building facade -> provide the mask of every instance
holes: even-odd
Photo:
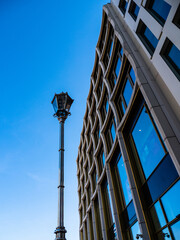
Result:
[[[143,239],[147,240],[180,239],[180,109],[180,1],[166,0],[113,0],[103,7],[102,25],[96,49],[94,68],[92,72],[89,91],[77,159],[77,168],[79,203],[80,227],[80,240]]]

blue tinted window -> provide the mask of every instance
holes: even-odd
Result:
[[[134,237],[131,239],[136,240],[137,239],[136,236],[137,234],[141,234],[138,222],[136,222],[131,228],[132,237]]]
[[[132,132],[132,134],[137,150],[146,178],[150,177],[149,176],[158,164],[162,159],[164,157],[165,153],[158,136],[156,132],[148,114],[144,106],[143,109],[135,126]]]
[[[118,59],[115,71],[116,75],[116,77],[118,77],[121,65],[121,59],[119,57]]]
[[[170,154],[168,154],[159,165],[155,172],[151,175],[152,176],[148,179],[147,184],[153,202],[156,201],[159,196],[163,194],[178,177],[178,174],[172,161],[169,155]],[[148,200],[147,201],[148,203]]]
[[[106,112],[108,112],[108,106],[109,108],[108,99],[106,102]]]
[[[133,1],[132,0],[129,8],[129,12],[131,16],[132,16],[135,21],[136,21],[139,11],[140,7],[139,9],[139,6]]]
[[[165,20],[166,20],[170,10],[171,6],[163,0],[155,0],[152,6],[152,9]]]
[[[156,48],[158,41],[158,40],[150,30],[150,29],[146,27],[145,32],[144,30],[144,35],[152,46],[153,46],[154,50]]]
[[[110,208],[112,217],[113,223],[115,222],[114,218],[113,209],[111,198],[110,193],[109,186],[107,183],[107,190],[109,198]]]
[[[178,239],[176,240],[180,239],[180,221],[179,221],[173,225],[172,226],[171,228],[174,236],[174,239]]]
[[[124,100],[125,98],[126,105],[128,106],[132,93],[132,89],[131,85],[129,81],[129,79],[127,79],[123,94]]]
[[[123,191],[126,205],[132,200],[132,196],[129,183],[128,180],[125,168],[122,156],[122,154],[117,164],[119,174],[120,178]]]
[[[135,82],[135,78],[136,80],[135,74],[133,68],[131,68],[130,73],[131,78],[133,82],[134,84]]]
[[[113,142],[114,142],[116,134],[115,127],[114,129],[114,124],[112,124],[111,127],[111,134]]]
[[[134,10],[134,14],[137,18],[137,16],[139,12],[139,8],[140,9],[138,5],[136,5]]]
[[[120,54],[122,58],[123,55],[123,48],[121,46]]]
[[[180,198],[180,181],[178,181],[162,198],[162,203],[167,216],[169,222],[170,221],[177,217],[176,216],[180,214],[180,202],[179,204]]]
[[[162,209],[159,202],[158,202],[152,207],[151,212],[151,213],[153,220],[156,230],[157,230],[164,226],[165,224],[166,226],[166,223],[163,212],[162,213]]]
[[[128,224],[131,225],[137,218],[135,211],[134,205],[132,200],[127,207],[126,209],[128,217]]]
[[[124,114],[126,110],[125,109],[123,102],[121,102],[123,112]]]
[[[179,70],[180,70],[180,52],[178,48],[174,45],[173,44],[170,50],[168,55],[170,58],[172,60]]]
[[[105,165],[105,158],[104,153],[103,151],[102,157],[103,165]]]
[[[111,43],[109,54],[109,56],[111,56],[113,45],[113,40]]]

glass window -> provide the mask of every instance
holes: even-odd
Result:
[[[121,59],[119,57],[118,59],[115,71],[116,75],[116,79],[118,77],[121,65]]]
[[[179,80],[180,80],[180,50],[167,38],[165,41],[165,42],[160,53],[160,54],[163,58],[174,73]]]
[[[113,41],[111,41],[110,52],[109,50],[109,55],[110,57],[112,52],[113,46]]]
[[[122,13],[125,14],[127,7],[128,3],[124,0],[120,0],[119,7]]]
[[[119,172],[119,176],[120,178],[123,191],[126,205],[128,205],[128,203],[132,200],[132,196],[129,183],[128,180],[125,167],[124,164],[123,158],[122,155],[121,155],[117,164],[118,172]]]
[[[139,11],[140,7],[139,9],[139,6],[133,1],[132,0],[129,8],[129,12],[133,19],[136,21]]]
[[[154,49],[156,48],[158,41],[156,37],[155,37],[153,33],[152,35],[152,33],[148,27],[146,27],[144,33],[144,35],[148,42],[149,41],[151,43]]]
[[[177,217],[180,213],[180,203],[179,205],[180,197],[180,181],[178,181],[162,198],[162,203],[168,219],[168,221],[170,221]]]
[[[141,234],[138,222],[137,222],[131,227],[132,239],[134,240],[138,239],[136,237],[137,234]]]
[[[174,63],[176,65],[179,70],[180,68],[180,52],[176,46],[174,45],[173,44],[170,50],[168,55],[170,58]]]
[[[106,107],[104,108],[106,108],[106,112],[108,112],[109,104],[107,99],[106,103]]]
[[[157,171],[154,171],[150,177],[147,182],[148,190],[150,192],[152,201],[154,202],[155,201],[159,198],[159,196],[163,194],[178,177],[178,174],[173,163],[169,154],[167,154],[158,166],[156,170]],[[148,200],[147,198],[147,202],[149,202]]]
[[[161,207],[159,201],[151,208],[151,210],[150,211],[152,216],[155,228],[157,230],[161,228],[166,225],[166,223],[164,215]]]
[[[180,3],[176,12],[172,22],[179,28],[180,28]]]
[[[116,133],[115,128],[113,123],[112,122],[111,129],[111,134],[113,142],[114,142],[116,135]]]
[[[166,1],[162,0],[149,0],[146,5],[147,11],[148,9],[150,13],[161,25],[165,25],[164,24],[166,20],[168,15],[171,8],[171,7]]]
[[[124,97],[127,107],[128,106],[132,93],[132,87],[128,78],[127,79],[124,89],[123,93],[123,97]]]
[[[165,155],[165,152],[163,148],[159,138],[154,127],[145,107],[143,107],[142,111],[136,124],[132,132],[132,134],[136,147],[145,175],[147,179],[148,178],[152,172]]]
[[[137,218],[135,211],[134,204],[132,200],[128,205],[126,209],[128,217],[128,224],[129,226],[132,225]]]
[[[174,224],[171,228],[174,236],[174,239],[178,239],[176,240],[180,239],[180,221],[178,221],[178,222]]]
[[[121,46],[120,54],[122,58],[123,55],[123,48]]]
[[[103,165],[105,165],[105,158],[104,153],[103,151],[102,158]]]
[[[114,215],[113,212],[113,208],[110,194],[109,186],[107,183],[107,189],[109,200],[110,206],[112,217],[113,223],[115,223]]]
[[[125,109],[123,101],[121,103],[123,112],[124,114],[126,110]]]
[[[158,43],[158,39],[155,36],[145,24],[140,20],[137,30],[137,33],[142,42],[147,49],[150,54],[153,55],[153,54]]]

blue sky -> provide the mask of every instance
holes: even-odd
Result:
[[[75,100],[71,109],[72,114],[65,123],[65,226],[67,230],[67,240],[79,240],[79,234],[78,230],[79,226],[76,166],[76,160],[88,92],[90,84],[90,76],[94,65],[95,51],[100,29],[102,16],[102,6],[108,2],[104,0],[89,1],[31,0],[0,0],[0,30],[1,34],[0,41],[0,190],[0,239],[7,240],[19,240],[23,239],[30,240],[47,240],[54,239],[54,231],[57,226],[57,196],[58,174],[58,150],[59,130],[58,121],[52,117],[53,113],[51,102],[55,92],[68,91],[69,95]]]

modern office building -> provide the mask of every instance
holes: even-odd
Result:
[[[102,24],[96,51],[95,62],[90,81],[90,87],[87,102],[77,159],[77,168],[79,203],[80,227],[80,240],[142,239],[147,240],[180,239],[180,68],[180,0],[113,0],[103,7]]]

